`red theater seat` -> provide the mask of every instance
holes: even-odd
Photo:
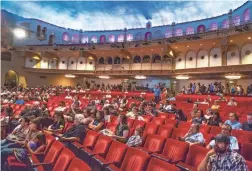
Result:
[[[91,171],[91,169],[85,162],[80,159],[76,157],[71,161],[71,162],[67,170],[68,171]]]
[[[117,171],[145,171],[149,160],[151,156],[147,153],[138,149],[129,147],[127,151],[123,161],[122,165],[119,167],[113,164],[108,166],[105,170],[108,171],[114,170]]]
[[[151,122],[151,121],[153,117],[149,115],[143,115],[145,116],[141,116],[143,117],[145,122]]]
[[[178,167],[183,168],[188,168],[189,170],[196,171],[198,166],[203,159],[206,155],[208,151],[209,150],[204,147],[197,145],[192,145],[191,147],[190,145],[189,151],[187,155],[186,160],[185,162],[179,162],[177,165]]]
[[[165,121],[165,119],[164,118],[154,117],[151,122],[152,123],[158,125],[163,125]]]
[[[104,157],[100,155],[96,155],[92,158],[91,162],[92,170],[95,171],[101,171],[105,169],[109,164],[119,165],[123,162],[122,161],[127,149],[127,145],[124,144],[117,141],[112,141],[112,143],[107,154],[106,153],[106,157]]]
[[[209,134],[211,127],[207,125],[200,125],[200,132],[205,135],[205,134]]]
[[[146,123],[145,121],[135,120],[133,125],[133,129],[134,127],[135,129],[140,127],[144,128]]]
[[[168,126],[172,128],[175,128],[177,124],[177,121],[175,120],[166,119],[165,122],[165,124],[163,125]]]
[[[247,160],[252,162],[252,143],[243,143],[241,150],[241,155]]]
[[[106,128],[107,129],[111,130],[114,134],[115,133],[117,125],[118,124],[111,123],[107,123]]]
[[[248,131],[240,130],[232,130],[232,136],[235,136],[238,140],[240,144],[247,143],[252,143],[252,132]]]
[[[252,171],[252,162],[250,161],[246,161],[246,163],[248,167],[248,171]]]
[[[127,121],[129,129],[130,128],[131,128],[135,120],[133,119],[128,119]]]
[[[211,126],[210,133],[211,134],[215,136],[221,133],[221,127],[215,126]]]
[[[73,152],[66,148],[64,149],[63,150],[59,156],[59,157],[56,162],[54,166],[52,171],[55,171],[66,170],[69,165],[71,161],[75,156]]]
[[[160,126],[158,130],[157,135],[159,135],[165,138],[170,138],[172,134],[173,128],[169,126],[165,125],[161,126]]]
[[[100,154],[98,155],[105,155],[105,154],[108,150],[112,140],[110,137],[104,135],[100,135],[93,149],[87,148],[85,148],[81,149],[80,154],[80,158],[84,160],[85,162],[89,164],[92,156]]]
[[[151,159],[148,165],[147,171],[180,171],[180,169],[175,166],[164,161],[160,160],[156,158],[151,158]]]
[[[165,118],[163,119],[168,118],[168,115],[170,114],[166,113],[158,113],[157,117],[161,118]]]
[[[182,128],[189,129],[192,123],[188,122],[186,122],[180,121],[178,125],[178,128]]]
[[[187,133],[189,129],[188,128],[184,129],[186,128],[174,128],[172,134],[171,138],[176,139],[177,141],[178,137],[184,137],[186,133]]]
[[[169,138],[167,138],[166,141],[165,145],[163,149],[162,154],[156,154],[158,153],[151,154],[154,156],[161,159],[166,161],[169,162],[173,163],[177,163],[181,161],[185,161],[186,155],[188,151],[189,147],[189,144],[185,142],[179,141]]]
[[[143,137],[144,141],[146,137],[150,134],[155,134],[156,133],[158,129],[158,125],[150,123],[147,123],[144,130],[143,135]]]
[[[151,134],[153,135],[148,135],[146,140],[143,146],[144,147],[139,147],[139,149],[146,151],[150,153],[160,153],[162,150],[165,142],[165,138],[159,135],[157,135]]]

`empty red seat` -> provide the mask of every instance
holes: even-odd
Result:
[[[180,121],[178,125],[178,128],[184,128],[189,129],[192,123],[188,122],[186,122]]]
[[[100,154],[100,155],[104,155],[108,150],[112,140],[110,137],[104,135],[100,135],[93,149],[87,148],[82,148],[80,154],[80,158],[84,160],[87,164],[89,164],[92,156]]]
[[[207,125],[200,125],[200,132],[203,134],[209,134],[211,127]]]
[[[91,171],[91,169],[85,162],[80,159],[76,157],[71,161],[71,162],[67,170],[68,171],[83,171],[83,170],[87,171]]]
[[[185,162],[180,162],[176,165],[179,167],[184,168],[188,168],[189,170],[196,171],[196,170],[198,166],[206,155],[208,151],[209,150],[204,147],[197,145],[191,145],[189,149],[189,151],[187,155],[186,160]]]
[[[177,124],[177,121],[175,120],[166,119],[165,122],[165,124],[163,125],[168,126],[172,128],[175,128]]]
[[[135,120],[133,125],[133,129],[134,127],[135,129],[140,127],[144,128],[146,123],[145,121]]]
[[[211,126],[210,133],[211,134],[215,136],[221,133],[221,127],[215,126]]]
[[[141,116],[143,117],[145,122],[151,122],[151,121],[153,117],[149,115],[143,115],[145,116]]]
[[[62,131],[62,133],[64,133],[72,127],[74,126],[74,124],[70,122],[66,122],[64,127]]]
[[[127,145],[124,144],[117,141],[112,141],[112,143],[110,147],[108,152],[104,158],[103,155],[95,155],[91,160],[91,166],[93,171],[101,171],[105,169],[105,167],[109,165],[110,164],[115,164],[119,165],[123,162],[122,161],[127,149]]]
[[[248,171],[252,171],[252,162],[250,161],[246,161],[246,163],[248,167]]]
[[[132,127],[133,124],[135,120],[133,119],[128,119],[127,121],[129,129],[131,127]]]
[[[241,150],[241,155],[247,160],[252,162],[252,143],[243,143]]]
[[[167,162],[161,160],[157,158],[151,158],[151,159],[148,165],[147,171],[180,171],[180,169],[173,165]]]
[[[158,113],[157,117],[161,118],[165,118],[163,119],[168,118],[168,115],[170,114],[166,113]]]
[[[165,138],[167,138],[171,137],[173,129],[172,127],[165,125],[161,126],[160,126],[158,130],[157,135],[159,135]]]
[[[52,171],[57,171],[62,170],[62,171],[67,169],[71,161],[75,156],[73,152],[66,148],[65,147],[59,156],[54,166]]]
[[[189,146],[189,144],[185,142],[180,141],[169,138],[167,138],[166,141],[165,145],[163,149],[162,154],[155,153],[153,154],[152,155],[163,160],[168,161],[166,162],[176,163],[181,161],[185,161],[187,152],[188,152]]]
[[[143,146],[144,147],[139,147],[139,149],[144,150],[151,153],[160,153],[162,150],[165,142],[165,138],[159,135],[151,134],[153,135],[148,135],[146,140]]]
[[[165,121],[165,119],[164,118],[154,117],[151,122],[152,123],[158,125],[163,125]]]
[[[247,142],[248,143],[252,143],[252,133],[251,131],[237,130],[232,130],[232,136],[234,136],[238,139],[239,143],[240,143],[242,144]]]
[[[122,165],[119,167],[113,164],[108,166],[105,170],[108,171],[112,170],[119,171],[145,171],[149,160],[151,156],[147,153],[138,149],[129,147],[127,151],[123,161]]]
[[[158,129],[158,125],[150,123],[147,123],[144,130],[143,134],[142,138],[143,137],[144,140],[147,136],[147,135],[151,134],[155,134],[156,133]]]
[[[114,134],[115,133],[117,125],[118,124],[111,123],[107,123],[106,128],[107,129],[111,130]]]
[[[173,130],[171,138],[176,139],[177,141],[178,137],[184,137],[186,133],[187,133],[189,129],[188,128],[184,129],[186,128],[177,128],[173,129]]]

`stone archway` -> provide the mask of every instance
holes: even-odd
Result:
[[[18,85],[18,76],[16,72],[12,70],[9,70],[5,75],[5,84],[3,84],[9,88],[12,88]]]

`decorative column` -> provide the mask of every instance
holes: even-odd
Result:
[[[176,23],[174,22],[172,22],[172,37],[175,37],[175,27]]]
[[[230,9],[228,13],[229,24],[229,28],[231,28],[233,25],[232,19],[233,21],[232,16],[232,9]]]
[[[126,49],[127,47],[127,28],[124,28],[124,43],[123,41],[124,46],[123,49]]]

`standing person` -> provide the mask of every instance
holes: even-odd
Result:
[[[161,91],[159,86],[157,85],[155,85],[154,92],[155,98],[155,102],[158,103],[159,103],[160,99],[160,97]]]
[[[235,171],[248,171],[248,167],[247,167],[245,159],[238,153],[235,151],[231,151],[230,148],[230,137],[224,134],[220,134],[215,137],[216,144],[214,148],[208,152],[204,159],[202,161],[199,165],[197,169],[199,171],[228,171],[226,170]]]

